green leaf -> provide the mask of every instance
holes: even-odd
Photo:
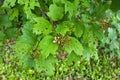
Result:
[[[71,52],[69,56],[68,54],[68,57],[66,61],[66,64],[69,65],[73,65],[73,61],[74,63],[78,63],[76,62],[80,60],[80,57],[76,55],[76,54],[72,52],[72,54]]]
[[[108,4],[106,0],[106,3],[101,2],[100,1],[98,5],[96,5],[94,15],[95,13],[94,17],[95,15],[98,19],[99,18],[103,17],[107,9],[109,9],[110,5],[109,1]]]
[[[117,35],[116,30],[112,28],[108,28],[108,33],[109,31],[108,36],[108,38],[111,39],[117,39]]]
[[[24,26],[22,29],[22,31],[23,35],[18,37],[17,42],[16,40],[16,45],[13,47],[17,50],[15,51],[19,53],[22,52],[26,52],[30,51],[32,47],[33,47],[37,40],[36,36],[32,33],[32,24],[30,22],[26,22],[23,26]]]
[[[83,33],[83,27],[84,27],[81,23],[77,22],[74,26],[75,30],[74,31],[75,36],[77,37],[81,37]]]
[[[56,54],[56,52],[58,49],[58,45],[54,43],[53,42],[54,37],[49,35],[47,36],[45,36],[41,41],[39,45],[39,49],[41,50],[41,54],[43,59],[47,58],[50,54],[51,53],[52,54]]]
[[[29,6],[30,4],[29,8],[32,9],[34,9],[36,7],[34,6],[39,7],[39,2],[34,0],[29,0]]]
[[[4,39],[5,37],[5,35],[3,31],[0,31],[0,41]]]
[[[42,34],[46,35],[52,32],[52,25],[48,22],[50,21],[48,21],[42,17],[38,17],[33,19],[36,21],[36,25],[35,23],[33,29],[33,33],[34,33],[38,35],[44,33]]]
[[[7,28],[5,32],[6,36],[6,37],[10,39],[10,38],[17,37],[18,36],[17,32],[17,28]]]
[[[65,5],[65,13],[69,12],[69,17],[70,19],[73,15],[75,7],[74,4],[68,1]]]
[[[112,11],[117,12],[115,11],[120,10],[120,4],[119,0],[112,0],[112,2],[111,7]]]
[[[111,50],[116,49],[120,49],[120,43],[118,41],[114,40],[112,40],[111,43],[110,48]]]
[[[39,59],[35,61],[36,63],[35,68],[37,71],[38,72],[45,71],[47,75],[51,76],[54,75],[55,69],[54,65],[53,64],[57,63],[57,59],[55,57],[51,56],[49,56],[46,60],[40,59]]]
[[[94,40],[93,33],[91,30],[91,26],[86,26],[85,29],[83,36],[83,40],[86,44],[87,43]]]
[[[15,4],[16,0],[4,0],[4,2],[2,6],[2,7],[6,7],[7,8],[15,6]]]
[[[26,6],[29,2],[29,0],[18,0],[18,3],[22,5],[25,4]]]
[[[64,16],[63,11],[63,7],[59,7],[55,4],[51,4],[49,8],[49,12],[47,14],[50,18],[51,20],[56,21],[61,20],[63,17]]]
[[[71,18],[73,15],[74,17],[77,12],[77,10],[79,2],[78,0],[74,0],[74,2],[66,1],[65,4],[65,13],[67,13],[68,11],[69,15],[68,13],[68,18]]]
[[[34,43],[36,40],[36,36],[33,34],[31,29],[30,28],[30,23],[26,23],[24,26],[24,28],[22,30],[23,34],[19,39],[20,42],[30,45],[34,45]]]
[[[23,67],[28,68],[35,66],[35,64],[34,60],[29,53],[23,53],[25,54],[21,54],[20,57],[18,56],[20,59],[19,58],[20,62],[21,64],[22,62]]]
[[[117,53],[119,60],[120,58],[120,48],[118,51],[117,49]]]
[[[98,57],[97,50],[95,45],[91,43],[89,46],[84,46],[83,55],[84,58],[88,61],[90,61],[90,58],[94,56],[94,60],[95,58],[97,61]]]
[[[4,45],[3,44],[2,40],[1,42],[0,40],[0,46]]]
[[[61,4],[66,2],[66,0],[53,0],[53,3],[56,4]]]
[[[69,53],[69,54],[73,51],[78,55],[82,55],[83,51],[83,49],[82,45],[77,39],[73,37],[69,37],[70,39],[71,40],[67,43],[69,44],[64,46],[65,51]]]
[[[0,55],[0,66],[3,62],[2,57]]]
[[[29,5],[25,5],[24,8],[23,8],[26,15],[27,19],[31,20],[33,23],[34,18],[38,17],[34,14],[33,14],[31,10],[28,6]]]
[[[18,4],[23,5],[24,13],[26,13],[27,19],[30,19],[32,22],[33,18],[35,18],[36,17],[36,15],[32,13],[32,10],[34,10],[35,7],[39,7],[40,5],[39,5],[39,2],[35,0],[18,0]],[[33,9],[31,10],[31,9]]]
[[[13,20],[18,17],[19,13],[18,9],[16,8],[11,9],[8,13],[10,15],[9,19],[12,20]]]
[[[9,20],[9,16],[7,15],[0,15],[0,27],[4,27],[3,26],[7,27],[11,27],[12,25],[11,21]]]
[[[18,3],[22,5],[24,4],[24,5],[28,7],[26,8],[34,9],[35,6],[39,7],[39,2],[35,0],[18,0]]]
[[[69,26],[65,23],[67,22],[64,22],[62,23],[58,25],[57,24],[56,33],[60,34],[64,36],[69,30]]]
[[[119,21],[120,21],[120,9],[119,11],[118,9],[117,14],[116,16]]]
[[[85,14],[80,15],[82,16],[82,18],[83,22],[87,23],[90,22],[90,16]]]
[[[91,31],[92,31],[95,39],[98,40],[102,40],[104,35],[104,34],[103,30],[98,22],[95,23],[91,25],[92,27]]]
[[[90,8],[90,4],[89,0],[85,0],[87,1],[82,0],[83,3],[81,4],[85,7]]]

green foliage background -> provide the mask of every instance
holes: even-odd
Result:
[[[120,78],[120,9],[120,5],[119,1],[115,0],[58,0],[0,0],[0,65],[0,79],[5,80],[63,80],[74,80],[72,79],[79,80],[116,80]]]

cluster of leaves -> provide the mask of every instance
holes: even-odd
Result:
[[[117,17],[119,13],[117,12],[116,14],[111,12],[109,9],[106,13],[108,18],[109,17],[110,18],[112,27],[109,27],[108,30],[104,36],[101,42],[101,46],[104,50],[103,49],[104,53],[108,53],[110,56],[111,57],[116,57],[120,58],[119,54],[120,56],[120,32],[119,19]]]
[[[110,64],[114,64],[114,58],[120,59],[120,24],[119,22],[120,18],[120,11],[115,13],[110,10],[115,8],[114,1],[112,4],[111,0],[73,0],[4,0],[0,8],[0,46],[3,48],[6,42],[9,47],[7,50],[9,54],[14,53],[14,58],[10,60],[16,59],[16,62],[13,61],[15,66],[13,67],[17,67],[15,71],[18,71],[18,74],[22,76],[21,78],[30,79],[26,78],[19,73],[24,68],[23,74],[27,76],[30,70],[30,76],[34,75],[33,79],[40,78],[51,79],[51,78],[55,79],[66,78],[68,75],[88,79],[115,79],[116,74],[120,72],[116,71],[118,67],[114,69],[110,70],[113,66]],[[14,71],[10,71],[13,78],[19,75],[14,75]],[[3,55],[7,52],[1,50],[0,54]],[[108,74],[105,73],[109,70]],[[112,70],[113,72],[115,73],[111,74]],[[2,71],[0,74],[3,74]],[[105,76],[103,75],[101,74],[105,74]],[[1,60],[2,63],[2,57]],[[10,66],[11,68],[11,63]]]

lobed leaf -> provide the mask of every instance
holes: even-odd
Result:
[[[63,12],[63,7],[60,7],[55,4],[51,4],[49,8],[49,12],[47,14],[50,19],[54,21],[57,21],[62,19],[64,15]]]
[[[75,53],[75,54],[80,55],[82,55],[83,51],[83,49],[82,45],[76,38],[72,37],[70,37],[70,41],[68,42],[69,44],[64,46],[65,51],[70,54],[73,50]]]
[[[41,54],[43,59],[47,58],[50,54],[54,54],[52,55],[56,54],[56,52],[58,49],[58,45],[54,43],[53,42],[54,37],[49,35],[48,35],[44,37],[41,41],[39,45],[39,49],[41,50]]]
[[[48,22],[45,18],[41,17],[40,17],[33,19],[37,22],[34,24],[33,30],[33,34],[34,32],[37,36],[38,35],[43,33],[45,35],[50,34],[52,31],[52,26],[49,22],[49,20]]]

